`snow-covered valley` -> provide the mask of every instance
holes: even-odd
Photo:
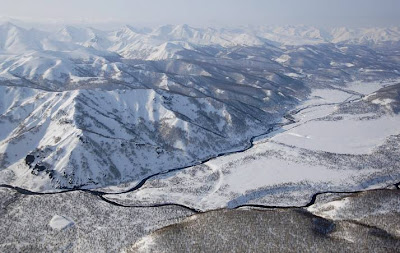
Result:
[[[400,132],[400,117],[391,111],[379,112],[373,110],[359,114],[338,113],[349,106],[359,108],[358,103],[366,100],[364,95],[355,95],[350,91],[314,90],[308,102],[294,109],[290,115],[291,121],[267,135],[257,138],[250,149],[210,160],[203,164],[188,168],[184,170],[154,177],[138,190],[121,194],[109,194],[106,198],[127,205],[146,205],[158,203],[177,203],[203,210],[209,210],[227,207],[232,208],[249,204],[255,204],[269,206],[305,206],[315,193],[332,191],[337,192],[346,192],[385,187],[400,181],[399,163],[397,157],[399,151],[398,140]]]
[[[376,244],[398,245],[399,231],[372,218],[377,211],[386,220],[398,219],[399,211],[388,206],[365,211],[364,220],[353,216],[361,210],[343,208],[348,201],[378,201],[374,193],[381,189],[394,197],[400,181],[400,32],[397,27],[358,29],[337,28],[328,31],[306,26],[227,28],[195,28],[185,25],[141,29],[128,26],[112,31],[104,31],[92,28],[67,26],[55,32],[26,29],[10,23],[0,24],[0,170],[1,218],[7,226],[24,225],[21,220],[37,219],[40,227],[50,229],[47,236],[40,229],[35,232],[45,239],[35,246],[36,236],[24,231],[24,243],[13,243],[21,232],[14,229],[0,237],[0,251],[120,251],[145,251],[159,245],[170,250],[163,237],[177,236],[174,226],[198,225],[197,218],[205,226],[222,219],[232,219],[234,227],[238,217],[264,219],[270,222],[277,217],[285,217],[305,226],[309,218],[334,220],[339,230],[332,238],[340,238],[343,249],[349,249],[348,240],[364,241],[372,224],[390,235],[388,241],[377,239]],[[364,225],[365,234],[356,236],[346,217]],[[111,241],[107,247],[95,242],[97,238],[120,237],[125,241]],[[271,209],[271,217],[258,214],[254,208]],[[83,239],[83,243],[68,241],[76,236]],[[102,217],[109,211],[113,221]],[[51,210],[42,217],[36,217],[46,209]],[[29,206],[37,206],[39,211],[29,210]],[[95,233],[82,236],[82,231]],[[209,214],[216,212],[216,221]],[[132,225],[132,215],[138,218]],[[194,233],[197,239],[204,235]]]

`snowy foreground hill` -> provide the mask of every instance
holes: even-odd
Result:
[[[330,250],[336,239],[342,251],[353,250],[353,244],[369,243],[368,249],[393,251],[400,244],[399,228],[388,225],[391,221],[400,219],[397,200],[400,177],[400,31],[398,27],[358,29],[339,28],[326,30],[303,26],[232,28],[195,28],[185,25],[141,29],[128,26],[112,31],[69,26],[53,32],[22,28],[11,23],[0,24],[0,212],[1,222],[0,252],[35,251],[113,252],[123,250],[128,251],[175,252],[184,246],[170,242],[202,242],[201,248],[243,252],[256,239],[259,247],[279,247],[274,234],[286,233],[286,225],[305,233],[286,234],[299,248],[310,249],[309,242],[317,241],[314,247]],[[243,235],[237,228],[244,222],[252,227],[259,225],[254,220],[270,223],[273,229],[257,228],[254,239],[237,244],[208,245],[203,243],[225,230],[228,241]],[[360,210],[357,203],[372,203],[373,208]],[[290,220],[290,224],[275,224],[277,219]],[[269,214],[253,208],[274,209]],[[385,197],[392,205],[380,204]],[[370,233],[381,235],[370,241]],[[185,246],[190,252],[197,249]],[[136,217],[133,225],[131,215]]]

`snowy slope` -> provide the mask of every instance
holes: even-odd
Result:
[[[27,51],[40,50],[44,47],[41,43],[41,40],[45,38],[45,33],[33,29],[29,30],[24,29],[8,22],[0,25],[0,52],[3,53],[17,54],[21,52]]]
[[[303,26],[239,28],[194,28],[187,25],[169,25],[151,29],[139,29],[128,25],[112,32],[90,28],[67,26],[53,33],[19,27],[9,23],[0,25],[0,166],[1,182],[44,191],[57,188],[94,187],[113,185],[123,182],[135,182],[159,172],[194,164],[214,156],[249,147],[251,137],[267,132],[274,123],[286,121],[282,117],[297,105],[306,101],[313,89],[341,89],[347,82],[395,79],[399,77],[398,65],[399,59],[390,49],[396,47],[398,28],[367,30],[327,32],[316,28]],[[397,101],[392,101],[395,91],[383,91],[365,99],[372,106],[383,106],[392,113],[398,113]],[[324,124],[318,121],[276,138],[288,145],[296,144],[298,136],[307,136],[306,131]],[[325,145],[321,141],[330,131],[321,131],[298,148],[319,149]],[[385,128],[380,128],[374,139],[382,144],[387,133],[394,134],[395,120]],[[390,48],[376,46],[384,42],[392,43]],[[370,149],[378,144],[374,143],[361,143]],[[324,130],[340,128],[333,123]],[[358,124],[352,128],[357,133]]]
[[[250,136],[263,131],[280,111],[270,112],[263,112],[263,124],[258,126],[259,121],[251,116],[251,110],[244,107],[239,111],[233,103],[223,102],[211,97],[189,97],[164,91],[158,93],[151,89],[97,90],[87,90],[83,89],[60,92],[49,92],[28,88],[8,87],[0,86],[2,98],[0,125],[2,129],[0,148],[2,173],[5,175],[12,174],[11,183],[32,189],[44,191],[54,188],[70,188],[80,186],[93,187],[97,185],[106,185],[137,180],[165,169],[188,165],[198,160],[234,147],[242,147]],[[7,182],[8,178],[3,177],[2,181]]]
[[[155,177],[147,182],[139,191],[107,195],[109,199],[127,205],[141,205],[168,202],[178,203],[204,210],[209,210],[227,207],[231,208],[247,204],[262,204],[268,206],[302,206],[309,203],[313,194],[326,191],[355,191],[374,188],[385,187],[400,180],[399,162],[396,157],[399,149],[398,141],[400,134],[400,116],[389,112],[383,114],[375,109],[359,113],[356,109],[360,107],[357,103],[364,100],[343,91],[313,90],[311,98],[294,111],[301,110],[293,116],[295,121],[261,138],[249,150],[213,159],[201,165],[195,166],[182,171]],[[312,124],[322,124],[318,127],[313,127]],[[384,88],[398,87],[394,85]],[[355,107],[350,111],[347,107]],[[353,102],[348,98],[357,99]]]

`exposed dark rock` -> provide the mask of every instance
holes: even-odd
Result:
[[[31,166],[31,165],[35,160],[35,156],[33,155],[27,155],[25,159],[25,163],[29,166]]]
[[[35,165],[34,170],[36,170],[40,172],[47,170],[45,169],[47,168],[43,165],[37,165],[39,164]]]

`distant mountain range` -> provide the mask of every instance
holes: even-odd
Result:
[[[110,80],[114,82],[133,83],[135,79],[127,68],[126,60],[139,60],[154,61],[189,58],[204,59],[214,56],[217,51],[223,51],[230,48],[249,47],[263,47],[275,53],[279,52],[279,47],[289,46],[331,44],[338,46],[342,44],[378,46],[397,44],[400,40],[400,31],[398,27],[388,28],[352,29],[342,28],[334,29],[328,32],[312,27],[300,26],[274,27],[260,27],[247,30],[243,29],[215,29],[211,28],[203,29],[193,28],[187,25],[168,25],[153,29],[136,29],[130,26],[126,26],[116,31],[102,31],[92,28],[82,28],[67,26],[60,30],[53,33],[41,31],[34,29],[27,30],[10,23],[0,24],[0,80],[7,80],[15,82],[29,81],[53,83],[45,86],[49,89],[60,89],[53,86],[86,82],[104,83]],[[289,59],[285,55],[277,60],[281,62]],[[214,47],[211,51],[203,48]],[[207,71],[199,70],[206,75]]]

